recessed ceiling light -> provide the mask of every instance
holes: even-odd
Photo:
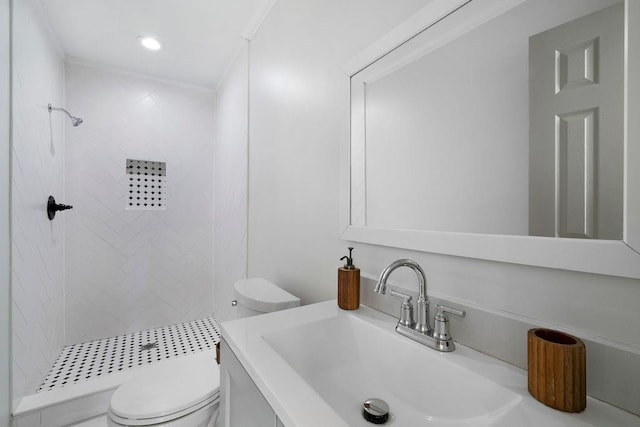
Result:
[[[140,36],[138,38],[141,44],[146,48],[150,50],[159,50],[163,48],[163,44],[155,38],[146,36]]]

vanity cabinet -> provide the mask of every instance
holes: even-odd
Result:
[[[221,396],[220,405],[221,415],[216,427],[240,427],[244,426],[263,427],[284,427],[267,401],[224,339],[221,339],[220,388]]]

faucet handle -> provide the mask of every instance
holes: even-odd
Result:
[[[404,299],[401,305],[401,315],[398,323],[411,328],[415,325],[413,318],[413,313],[412,296],[399,292],[395,290],[391,289],[388,293],[392,296],[397,297]]]
[[[455,309],[441,305],[436,305],[436,314],[434,317],[434,329],[433,336],[438,339],[443,340],[449,340],[452,338],[449,334],[449,328],[448,324],[449,320],[446,314],[452,314],[461,317],[465,317],[466,313],[465,311]]]
[[[455,309],[441,305],[437,304],[436,307],[436,316],[440,316],[445,318],[446,319],[445,313],[452,314],[453,314],[459,317],[465,317],[466,313],[465,311]]]

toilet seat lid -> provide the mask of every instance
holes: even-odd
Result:
[[[151,420],[159,418],[166,419],[175,413],[182,417],[188,408],[195,407],[207,400],[212,400],[219,390],[220,379],[218,366],[212,351],[205,351],[196,355],[182,357],[165,361],[148,368],[142,373],[119,387],[114,393],[111,399],[110,410],[113,414],[121,418],[132,420]]]
[[[300,299],[263,278],[250,278],[236,282],[234,285],[235,296],[239,303],[246,307],[256,311],[266,313],[296,307],[300,305]]]

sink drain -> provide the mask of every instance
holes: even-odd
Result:
[[[362,414],[364,419],[374,424],[384,424],[388,420],[389,416],[389,408],[388,404],[384,401],[380,399],[376,398],[371,398],[364,401],[363,404]]]

